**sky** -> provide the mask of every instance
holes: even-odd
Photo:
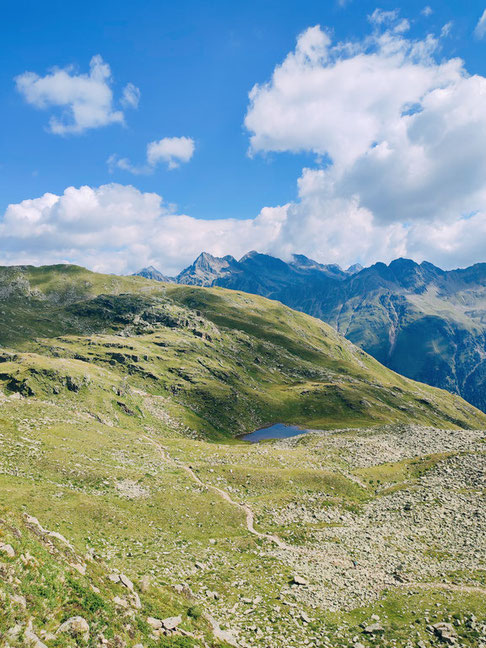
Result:
[[[150,264],[169,274],[177,273],[204,250],[216,255],[231,254],[238,258],[252,249],[284,258],[299,252],[324,263],[369,264],[403,256],[449,268],[486,261],[486,1],[372,2],[365,0],[318,0],[177,1],[20,1],[3,5],[0,38],[3,65],[0,70],[0,264],[76,263],[101,272],[128,273]]]

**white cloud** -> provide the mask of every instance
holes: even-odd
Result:
[[[40,109],[60,108],[62,113],[58,116],[52,115],[49,121],[49,130],[56,134],[80,134],[89,129],[125,122],[123,112],[114,108],[111,71],[108,64],[104,62],[100,55],[95,55],[90,62],[90,70],[88,74],[76,74],[72,66],[63,69],[54,68],[42,78],[33,72],[25,72],[15,78],[17,88],[28,103]],[[125,87],[122,102],[124,107],[134,107],[138,106],[139,90],[132,83]]]
[[[251,153],[275,151],[309,151],[330,161],[325,169],[304,172],[301,181],[300,200],[289,208],[290,218],[280,236],[282,249],[300,235],[300,248],[310,247],[320,259],[353,261],[358,258],[366,262],[402,253],[428,256],[449,264],[467,257],[467,236],[474,224],[484,247],[484,228],[479,226],[486,212],[486,79],[478,75],[469,76],[461,59],[435,61],[441,42],[430,35],[420,41],[410,40],[392,31],[378,32],[361,43],[331,44],[328,36],[317,26],[299,36],[296,47],[274,71],[270,81],[252,88],[245,124],[251,134]],[[464,243],[454,240],[446,247],[443,233],[462,232]],[[437,232],[421,242],[418,232]],[[295,232],[286,233],[289,223],[296,223]],[[366,244],[368,240],[376,242],[374,249]],[[378,23],[383,17],[378,13],[373,20]],[[309,54],[309,39],[315,44]],[[471,258],[478,259],[471,247]],[[309,190],[311,178],[315,189]]]
[[[450,33],[452,29],[453,25],[453,22],[451,21],[445,24],[444,24],[441,30],[441,37],[447,37]]]
[[[138,166],[132,164],[128,158],[121,158],[115,154],[111,154],[107,161],[108,168],[111,174],[117,169],[129,172],[135,175],[143,175],[153,173],[154,169],[161,161],[166,163],[170,170],[177,168],[182,163],[186,163],[192,158],[195,148],[195,143],[193,139],[188,137],[167,137],[160,140],[151,142],[147,145],[146,154],[146,163]]]
[[[426,17],[427,17],[431,16],[433,13],[433,11],[431,7],[427,5],[424,8],[420,13]]]
[[[186,163],[192,158],[195,148],[195,144],[193,139],[188,137],[167,137],[160,140],[149,143],[147,147],[147,160],[149,165],[154,166],[162,161],[168,164],[169,169],[177,168],[182,163]]]
[[[204,249],[216,255],[231,254],[238,257],[251,248],[285,257],[297,251],[323,262],[337,262],[344,266],[359,261],[364,264],[406,255],[420,261],[425,259],[447,268],[483,261],[486,248],[486,78],[468,74],[461,59],[439,60],[440,41],[430,35],[417,42],[397,33],[391,27],[360,42],[332,43],[329,35],[317,26],[300,35],[297,46],[275,70],[269,82],[253,87],[245,123],[251,134],[252,154],[274,151],[310,151],[326,160],[326,166],[303,170],[298,183],[298,199],[286,205],[265,208],[253,219],[202,220],[172,213],[157,194],[143,193],[132,187],[115,184],[98,187],[68,188],[61,197],[50,194],[9,207],[0,226],[0,263],[32,263],[75,262],[103,272],[130,272],[150,263],[167,273],[176,273]],[[165,148],[156,143],[147,163],[179,161],[194,149]],[[129,160],[116,158],[112,162],[133,171]]]
[[[410,29],[410,22],[406,19],[399,19],[399,9],[385,11],[376,7],[372,14],[368,15],[368,21],[378,28],[388,24],[394,33],[404,33]]]
[[[453,220],[434,219],[406,224],[399,222],[377,222],[370,210],[362,206],[356,198],[348,199],[336,196],[330,187],[324,170],[304,169],[298,184],[299,200],[283,206],[263,209],[256,218],[243,220],[229,219],[206,220],[173,213],[156,193],[143,193],[131,186],[113,184],[97,187],[67,188],[62,196],[51,194],[9,206],[0,224],[0,264],[45,264],[66,262],[79,264],[100,272],[128,273],[153,264],[167,274],[176,274],[203,250],[219,256],[230,254],[239,257],[252,248],[285,258],[296,252],[303,253],[319,261],[339,263],[345,267],[357,261],[367,264],[379,260],[387,262],[399,256],[408,256],[420,261],[426,259],[444,267],[454,267],[484,260],[486,245],[486,211]]]
[[[398,17],[399,12],[398,9],[387,11],[385,11],[379,8],[376,8],[371,15],[368,16],[368,20],[372,23],[379,25],[384,23],[391,22],[395,21]]]
[[[478,22],[475,28],[474,32],[475,36],[479,39],[482,39],[486,34],[486,9],[485,9]]]
[[[153,264],[168,273],[175,273],[188,264],[204,249],[216,255],[231,253],[240,256],[257,244],[268,245],[276,238],[282,221],[285,217],[286,208],[264,208],[258,218],[245,220],[226,219],[216,220],[202,220],[172,213],[156,193],[143,193],[131,186],[111,184],[94,188],[86,186],[78,188],[70,187],[60,196],[48,193],[39,198],[23,201],[8,207],[0,224],[0,264],[24,263],[41,264],[66,262],[79,264],[101,272],[126,273],[134,271],[145,265]]]
[[[140,100],[140,91],[133,83],[128,83],[123,90],[123,93],[121,101],[122,105],[126,108],[137,108]]]
[[[114,173],[116,169],[120,169],[126,171],[135,175],[143,175],[151,173],[153,170],[153,168],[147,165],[143,166],[137,166],[132,164],[128,158],[121,158],[115,154],[111,154],[107,160],[108,169],[110,173]]]

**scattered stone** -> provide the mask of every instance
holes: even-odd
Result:
[[[148,616],[150,617],[147,617],[147,622],[154,630],[158,630],[162,628],[162,621],[159,619],[152,617]]]
[[[366,634],[375,635],[384,633],[384,629],[381,625],[379,622],[372,624],[365,627],[363,631]]]
[[[433,625],[432,627],[435,634],[440,640],[451,645],[455,643],[456,637],[456,632],[452,624],[444,622],[440,622]]]
[[[11,628],[7,631],[7,635],[8,637],[13,639],[17,637],[21,632],[23,628],[20,624],[17,624]]]
[[[38,561],[28,552],[25,553],[20,555],[20,559],[25,566],[28,567],[33,567],[38,566]]]
[[[292,584],[300,586],[305,586],[309,583],[308,582],[305,578],[298,575],[293,575],[292,582]]]
[[[114,484],[116,489],[121,496],[127,499],[133,500],[131,499],[145,498],[149,496],[149,490],[133,480],[125,479]]]
[[[11,598],[11,600],[19,605],[25,610],[27,605],[25,597],[20,595],[14,594],[12,594],[10,598]]]
[[[34,632],[32,626],[32,621],[30,621],[24,632],[24,637],[28,644],[30,644],[31,648],[47,648],[46,644],[44,644],[41,640]]]
[[[141,578],[140,583],[140,589],[143,593],[147,592],[150,586],[150,576],[147,574]]]
[[[86,568],[84,565],[77,563],[73,564],[71,564],[71,567],[77,571],[82,575],[86,575]]]
[[[113,600],[114,600],[115,605],[128,609],[129,605],[129,604],[126,600],[121,598],[122,597],[115,596]]]
[[[65,621],[58,629],[56,634],[65,632],[72,635],[72,636],[79,637],[87,641],[89,637],[89,624],[83,617],[79,616],[74,616]]]
[[[125,575],[120,573],[119,578],[120,582],[127,588],[131,591],[133,591],[134,587],[132,581]]]
[[[114,583],[116,583],[120,582],[120,575],[116,573],[112,573],[114,574],[109,574],[108,579]]]
[[[170,617],[165,619],[161,622],[163,627],[167,630],[173,630],[177,628],[182,622],[182,618],[179,614],[179,616]]]
[[[14,549],[13,548],[10,544],[0,543],[0,553],[5,555],[9,558],[14,558],[16,554]]]

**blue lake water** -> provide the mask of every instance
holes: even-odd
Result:
[[[287,438],[307,433],[309,430],[299,428],[298,426],[288,425],[278,423],[268,427],[259,429],[253,432],[240,437],[243,440],[255,443],[263,440]]]

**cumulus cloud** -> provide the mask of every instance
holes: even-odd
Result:
[[[478,227],[486,212],[486,79],[478,75],[469,76],[461,59],[439,60],[440,40],[430,35],[421,40],[408,39],[393,30],[393,21],[398,19],[396,12],[374,13],[373,23],[392,25],[360,42],[332,44],[328,34],[318,26],[309,29],[299,36],[296,47],[274,71],[271,80],[253,87],[245,123],[251,135],[251,154],[273,151],[312,152],[328,161],[326,168],[304,172],[300,182],[300,200],[289,208],[290,223],[302,223],[288,237],[309,235],[309,243],[320,257],[351,260],[349,252],[366,261],[400,253],[439,259],[450,264],[454,258],[467,258],[459,250],[468,246],[466,233],[476,227],[480,239],[485,228]],[[445,234],[458,231],[463,237],[463,242],[454,240],[445,246]],[[366,240],[376,241],[374,252],[367,245]],[[420,240],[425,231],[427,235],[426,243]],[[283,227],[282,244],[286,235]]]
[[[420,261],[426,259],[444,267],[466,265],[483,260],[486,243],[486,211],[453,220],[435,219],[410,223],[377,223],[371,211],[360,204],[358,198],[348,199],[336,196],[330,187],[324,170],[304,169],[298,184],[298,200],[283,206],[263,208],[255,218],[206,220],[172,212],[157,193],[142,193],[132,186],[113,184],[97,187],[68,187],[61,196],[49,193],[8,207],[0,224],[0,264],[20,264],[76,263],[100,272],[129,273],[152,264],[168,274],[176,274],[204,250],[219,256],[231,254],[238,258],[252,248],[285,258],[298,251],[320,261],[339,263],[345,267],[357,261],[367,264],[379,260],[387,262],[400,256],[408,256]]]
[[[177,168],[182,163],[186,163],[192,158],[195,148],[195,144],[193,139],[188,137],[167,137],[160,140],[149,143],[147,147],[147,161],[153,167],[161,161],[167,163],[169,169]]]
[[[283,151],[316,153],[317,165],[302,170],[296,200],[278,207],[265,207],[255,218],[204,220],[170,212],[160,196],[117,184],[66,189],[62,196],[49,194],[8,207],[0,227],[0,263],[29,263],[76,262],[102,272],[130,272],[150,263],[170,274],[178,271],[204,249],[215,255],[233,254],[238,257],[251,248],[286,258],[297,251],[323,262],[335,262],[345,266],[358,261],[364,264],[406,256],[420,261],[426,259],[446,268],[483,261],[486,247],[486,78],[468,74],[462,60],[440,58],[440,39],[429,35],[420,40],[409,39],[394,29],[399,16],[361,42],[332,43],[331,36],[318,26],[306,30],[298,39],[296,47],[274,71],[269,81],[253,88],[245,122],[250,134],[251,154]],[[191,156],[194,148],[160,147],[160,141],[155,144],[147,163],[179,161]],[[116,158],[113,162],[131,169],[130,161]]]
[[[485,9],[478,22],[475,28],[474,33],[477,38],[482,39],[486,34],[486,9]]]
[[[48,128],[52,133],[63,135],[68,134],[80,134],[89,129],[125,122],[123,110],[115,110],[112,87],[112,77],[110,67],[99,54],[90,60],[90,70],[88,74],[77,74],[72,66],[63,69],[53,68],[49,73],[42,77],[33,72],[25,72],[15,78],[17,90],[22,94],[28,103],[39,109],[61,108],[61,114],[51,116]],[[140,93],[137,87],[130,83],[125,87],[121,102],[123,107],[137,108]]]
[[[142,266],[153,264],[170,274],[177,272],[192,261],[204,249],[216,255],[234,254],[238,256],[245,253],[260,241],[266,246],[275,239],[285,214],[285,208],[265,208],[255,219],[241,220],[230,219],[214,220],[199,220],[186,215],[172,213],[158,194],[141,192],[132,186],[109,184],[94,188],[84,186],[79,188],[69,187],[61,196],[47,193],[38,198],[26,200],[8,207],[0,224],[0,238],[2,242],[0,264],[25,263],[38,264],[67,262],[79,264],[101,272],[123,273],[137,270]]]
[[[427,5],[424,8],[421,12],[425,17],[428,17],[432,15],[433,13],[433,11],[431,7]]]
[[[138,166],[131,163],[128,158],[122,158],[115,154],[113,154],[108,158],[107,162],[110,173],[113,173],[117,169],[129,172],[135,175],[151,174],[160,162],[165,162],[170,170],[180,167],[180,163],[187,163],[193,156],[195,149],[195,143],[193,139],[188,137],[167,137],[160,140],[151,142],[147,145],[146,154],[146,163]]]

